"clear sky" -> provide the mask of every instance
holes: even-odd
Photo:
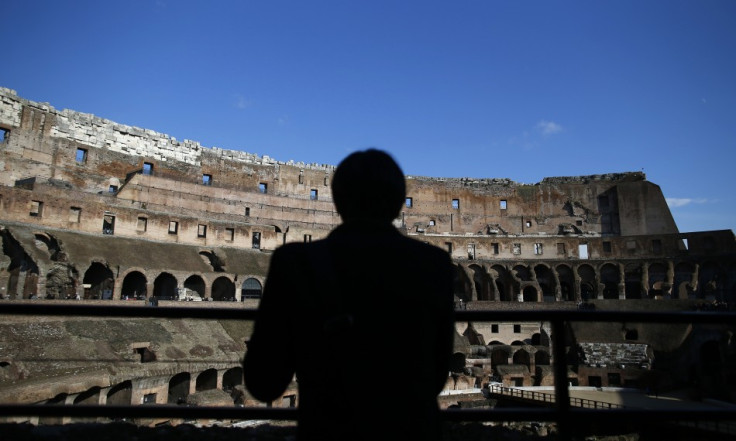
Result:
[[[348,152],[372,146],[391,152],[407,174],[440,177],[508,178],[521,183],[537,183],[545,177],[641,171],[664,191],[681,232],[736,228],[735,164],[736,154],[736,0],[616,0],[586,1],[464,0],[448,1],[418,0],[202,1],[174,0],[79,1],[3,0],[1,31],[0,84],[31,100],[47,102],[59,110],[66,108],[200,142],[204,146],[246,151],[278,159],[336,165]]]

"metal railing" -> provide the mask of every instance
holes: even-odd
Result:
[[[635,312],[576,310],[530,311],[456,310],[456,320],[463,322],[550,322],[553,354],[554,390],[553,400],[554,406],[549,408],[500,408],[444,409],[441,416],[447,421],[463,422],[541,421],[556,422],[559,439],[574,439],[575,424],[581,421],[613,425],[622,421],[641,425],[662,422],[676,422],[701,427],[736,421],[736,407],[712,409],[641,409],[575,406],[576,401],[571,401],[567,379],[567,357],[565,351],[565,325],[570,322],[597,322],[727,324],[736,324],[736,313],[717,311],[659,312]],[[155,405],[31,405],[0,403],[0,416],[12,417],[35,416],[102,417],[208,419],[267,420],[296,420],[296,408],[235,407]],[[257,309],[177,307],[148,307],[123,305],[107,306],[64,304],[3,302],[0,306],[0,315],[136,317],[255,320]]]

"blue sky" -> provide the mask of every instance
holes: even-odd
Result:
[[[4,0],[0,40],[4,43],[0,65],[0,86],[15,89],[21,97],[79,111],[214,146],[271,156],[276,159],[336,165],[348,152],[374,146],[391,152],[407,174],[442,177],[507,178],[523,183],[536,183],[547,177],[644,170],[649,180],[661,186],[681,231],[736,229],[736,200],[733,177],[736,154],[736,0],[541,1],[508,0],[442,1],[423,0],[201,1],[169,0],[77,1]]]

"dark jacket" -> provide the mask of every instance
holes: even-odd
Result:
[[[286,244],[274,251],[257,319],[244,361],[246,388],[257,400],[270,401],[280,397],[296,373],[299,390],[298,437],[300,441],[323,439],[438,440],[440,436],[437,396],[447,381],[454,333],[452,280],[453,268],[448,252],[404,236],[389,224],[351,222],[339,226],[324,241]]]

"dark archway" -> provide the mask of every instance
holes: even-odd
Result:
[[[482,301],[493,300],[493,294],[490,277],[482,267],[478,265],[470,265],[469,268],[472,272],[473,276],[473,281],[477,297],[476,300]]]
[[[471,282],[466,273],[464,268],[459,265],[455,265],[454,282],[454,294],[457,299],[466,302],[472,301],[471,300],[472,293],[471,288]]]
[[[669,287],[666,283],[667,271],[666,265],[659,263],[652,263],[649,267],[648,271],[649,287],[649,296],[650,298],[663,296],[665,293],[669,293]]]
[[[501,265],[492,265],[492,270],[496,273],[495,283],[499,296],[499,301],[518,301],[514,293],[514,287],[516,284],[513,280],[509,271]]]
[[[618,300],[619,298],[619,289],[618,289],[620,278],[620,273],[619,269],[616,265],[609,263],[602,265],[600,272],[600,278],[603,285],[603,299]]]
[[[243,283],[241,289],[241,300],[250,299],[260,299],[262,295],[262,287],[261,282],[254,278],[247,278]]]
[[[513,356],[513,365],[524,365],[530,368],[531,364],[531,358],[530,353],[523,349],[520,349],[515,352]]]
[[[188,372],[184,372],[174,375],[169,382],[167,404],[185,404],[188,396],[189,396],[191,376]]]
[[[158,299],[167,300],[174,300],[178,299],[177,287],[178,283],[175,277],[169,273],[163,272],[155,279],[154,283],[153,296]]]
[[[192,275],[186,279],[184,283],[184,287],[187,291],[187,298],[191,297],[192,299],[201,300],[205,299],[205,283],[201,276],[197,275]]]
[[[558,265],[556,268],[560,284],[561,300],[566,301],[575,301],[575,288],[574,290],[575,282],[574,274],[570,266],[564,265]]]
[[[625,299],[640,299],[643,297],[642,280],[642,269],[641,264],[627,264],[625,267]]]
[[[107,405],[131,405],[132,395],[132,382],[128,380],[128,381],[123,382],[116,385],[110,389],[107,395]]]
[[[140,271],[133,271],[125,276],[122,287],[121,296],[122,299],[145,299],[147,296],[147,279]]]
[[[535,265],[534,270],[536,279],[542,292],[543,300],[546,301],[552,302],[556,301],[556,285],[553,273],[546,265],[540,265]]]
[[[534,286],[528,285],[523,290],[523,292],[522,297],[524,302],[538,302],[538,294],[537,290]]]
[[[597,298],[596,276],[595,272],[592,266],[586,264],[578,267],[578,274],[581,279],[580,285],[581,295],[582,300],[585,301]]]
[[[85,273],[83,280],[84,288],[84,299],[106,299],[111,300],[114,287],[114,280],[112,271],[105,265],[98,262],[93,262]]]
[[[217,369],[207,369],[201,373],[197,376],[195,390],[198,392],[208,390],[212,390],[217,389]]]
[[[218,277],[214,282],[212,286],[212,299],[216,301],[235,301],[235,286],[229,278],[225,277]]]
[[[674,277],[672,291],[672,299],[689,299],[693,293],[693,284],[692,284],[695,267],[691,262],[680,262],[674,266]]]

